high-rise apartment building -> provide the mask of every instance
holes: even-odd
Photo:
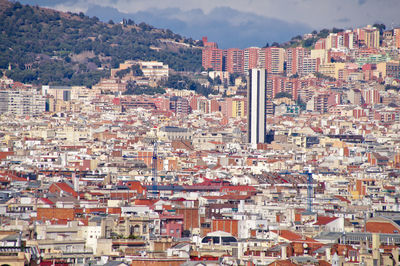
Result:
[[[287,76],[290,76],[296,74],[300,74],[303,62],[303,58],[309,58],[311,53],[308,49],[300,47],[295,47],[297,48],[288,48],[286,51],[286,63],[287,61],[286,70]]]
[[[10,113],[18,115],[37,115],[42,114],[45,110],[45,98],[41,94],[36,91],[32,90],[2,90],[0,93],[0,113]]]
[[[248,102],[247,106],[248,110],[247,112],[248,122],[248,142],[254,145],[261,143],[265,143],[266,139],[266,87],[267,71],[264,69],[249,69],[248,86],[248,91],[247,96]]]
[[[381,99],[380,93],[379,90],[370,88],[361,91],[363,99],[363,102],[368,105],[372,105],[380,103]]]
[[[211,69],[215,71],[223,71],[223,51],[224,50],[212,47],[210,48],[204,48],[202,52],[202,65],[205,70]]]
[[[309,102],[307,102],[307,110],[310,110],[316,112],[323,113],[327,113],[329,105],[328,104],[329,94],[327,93],[318,93],[313,96]]]
[[[357,29],[357,33],[358,39],[360,45],[363,45],[369,48],[379,48],[380,46],[380,34],[379,29],[370,25],[366,27]]]
[[[188,100],[185,98],[183,98],[178,96],[174,96],[170,98],[170,110],[180,115],[188,115],[191,111],[190,105]]]
[[[267,73],[272,74],[282,74],[284,70],[285,52],[286,51],[282,48],[276,47],[267,47],[269,48],[264,48],[265,54],[265,67],[267,71]]]
[[[240,49],[236,48],[231,48],[226,50],[225,54],[226,54],[225,62],[226,66],[226,71],[230,73],[236,73],[240,74],[244,73],[244,51]]]
[[[306,57],[302,59],[301,69],[300,67],[299,74],[301,76],[305,76],[313,73],[318,72],[318,68],[320,60],[319,58],[310,58]]]
[[[260,54],[260,50],[262,50],[258,47],[249,47],[244,50],[244,73],[248,73],[249,69],[260,67],[259,62]]]
[[[394,46],[395,48],[400,49],[400,28],[397,28],[393,30]]]

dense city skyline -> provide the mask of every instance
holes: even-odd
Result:
[[[265,17],[255,14],[251,7],[262,2],[250,1],[246,10],[238,11],[235,2],[220,1],[202,10],[192,11],[192,2],[181,2],[183,9],[171,7],[166,14],[182,14],[188,10],[201,22],[202,14],[221,14],[221,20],[206,20],[202,26],[213,28],[215,35],[206,32],[200,41],[180,36],[171,30],[159,29],[140,22],[138,17],[104,23],[83,13],[62,13],[51,9],[0,0],[0,200],[0,266],[73,266],[229,266],[305,266],[383,266],[400,264],[400,25],[393,29],[380,23],[353,24],[351,29],[325,29],[302,35],[284,30],[297,27],[290,21],[283,30],[276,18],[269,21],[277,31],[292,35],[289,43],[255,44],[252,33],[266,38],[256,25],[268,28]],[[224,16],[237,23],[222,35],[218,22],[224,23]],[[375,2],[365,0],[348,2],[366,9]],[[243,49],[235,47],[245,33],[250,44]],[[315,0],[285,1],[309,6]],[[171,3],[167,0],[159,5],[158,13]],[[67,2],[79,12],[79,1]],[[150,0],[136,8],[146,10],[145,4],[157,4]],[[42,6],[55,4],[50,1],[42,1]],[[245,24],[249,16],[256,24]]]

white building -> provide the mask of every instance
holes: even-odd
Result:
[[[258,143],[264,143],[266,134],[266,97],[265,99],[267,72],[265,69],[252,69],[249,72],[248,93],[247,94],[248,101],[248,142],[255,146]]]
[[[45,110],[45,98],[35,90],[5,90],[0,92],[0,113],[10,113],[18,115],[37,115],[42,114]]]

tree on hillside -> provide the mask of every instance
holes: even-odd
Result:
[[[152,26],[142,23],[141,28],[116,25],[110,20],[111,25],[102,22],[96,17],[90,18],[82,13],[76,14],[70,12],[63,15],[60,12],[11,2],[9,6],[5,6],[0,19],[0,27],[2,31],[0,35],[0,69],[7,69],[9,64],[13,66],[9,74],[17,81],[28,81],[34,84],[80,85],[85,84],[93,85],[98,82],[98,78],[107,73],[97,68],[114,68],[126,60],[146,60],[162,61],[175,71],[201,71],[201,49],[164,47],[160,39],[175,39],[180,42],[193,43],[190,39],[186,40],[169,30],[154,30]],[[126,24],[134,25],[133,20],[127,20]],[[139,69],[135,69],[136,76],[141,74]],[[158,51],[149,47],[161,47]],[[68,75],[60,75],[63,70]],[[29,64],[29,70],[24,68]]]
[[[317,36],[320,38],[326,38],[329,34],[330,33],[329,29],[324,29],[320,30],[320,31]]]
[[[381,36],[386,28],[386,25],[384,24],[375,23],[373,26],[373,27],[377,27],[375,28],[379,29]]]
[[[275,95],[275,99],[282,98],[288,98],[292,99],[292,95],[290,93],[284,92],[280,92]]]

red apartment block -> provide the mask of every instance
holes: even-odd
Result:
[[[240,49],[236,48],[231,48],[227,50],[226,51],[226,71],[230,73],[237,73],[241,74],[244,73],[244,51]]]

